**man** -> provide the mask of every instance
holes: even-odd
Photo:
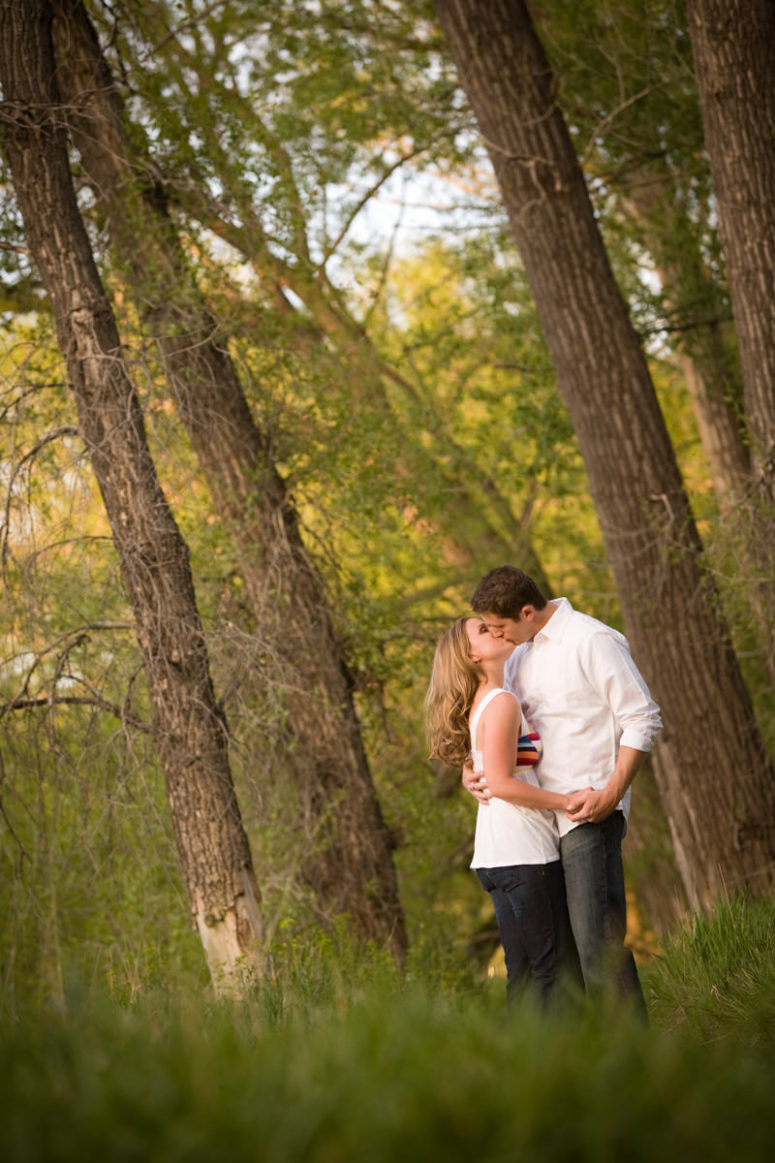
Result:
[[[541,786],[565,794],[582,787],[594,789],[573,795],[568,813],[556,813],[570,918],[587,992],[596,993],[613,974],[617,989],[645,1015],[645,1006],[634,958],[625,945],[626,907],[621,848],[630,802],[630,785],[662,727],[659,710],[632,659],[625,637],[604,623],[574,610],[566,597],[547,602],[532,579],[516,567],[503,566],[491,571],[479,582],[470,604],[493,634],[516,645],[506,665],[505,685],[519,697],[526,716],[543,739],[544,757],[536,770]],[[464,785],[480,801],[486,796],[469,767],[464,773]]]

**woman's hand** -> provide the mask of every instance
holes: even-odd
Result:
[[[462,781],[463,785],[470,794],[481,803],[488,804],[491,794],[488,787],[483,773],[476,773],[470,759],[464,764],[462,775]]]
[[[568,796],[565,808],[566,816],[575,823],[596,822],[606,816],[600,814],[600,791],[590,787],[575,791]]]

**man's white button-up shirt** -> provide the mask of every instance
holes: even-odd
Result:
[[[530,642],[517,646],[506,664],[505,686],[518,696],[527,719],[540,735],[545,749],[536,773],[543,788],[565,794],[588,786],[603,789],[613,770],[620,744],[649,752],[662,728],[661,714],[632,658],[624,635],[596,619],[574,610],[566,597],[551,601],[556,611]],[[560,811],[556,816],[561,835],[575,826]],[[629,789],[619,806],[628,815],[630,796]]]

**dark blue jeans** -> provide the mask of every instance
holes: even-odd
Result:
[[[507,995],[510,1003],[527,991],[543,1008],[553,999],[561,970],[566,964],[568,933],[567,914],[561,862],[557,861],[544,865],[517,865],[476,870],[481,886],[490,893],[494,906],[500,938],[504,949],[507,972]]]
[[[624,944],[626,929],[626,900],[621,845],[625,829],[625,820],[622,811],[616,811],[603,822],[578,825],[560,839],[560,848],[570,923],[579,957],[586,991],[592,995],[612,986],[619,996],[630,999],[644,1017],[646,1009],[633,955]]]

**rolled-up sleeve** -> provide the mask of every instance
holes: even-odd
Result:
[[[652,697],[646,683],[632,659],[626,639],[617,633],[601,631],[588,639],[584,669],[588,679],[610,708],[620,732],[619,744],[647,753],[652,749],[663,726],[659,707]]]

